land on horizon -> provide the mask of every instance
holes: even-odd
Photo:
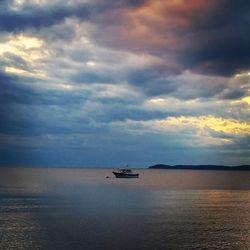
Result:
[[[250,171],[250,165],[242,165],[234,166],[216,165],[171,165],[159,164],[155,164],[157,165],[149,166],[149,169],[171,169],[190,170],[228,170],[233,171],[237,170],[244,171]]]

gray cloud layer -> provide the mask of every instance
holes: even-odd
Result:
[[[249,133],[238,134],[214,131],[211,124],[200,133],[200,129],[194,126],[186,129],[177,124],[176,131],[166,125],[166,130],[158,128],[158,121],[163,121],[169,117],[197,117],[210,116],[223,118],[225,123],[249,123],[249,104],[245,99],[249,94],[250,77],[248,72],[250,67],[249,1],[201,1],[184,2],[180,5],[166,1],[112,1],[106,0],[81,2],[71,1],[37,4],[31,2],[15,7],[14,1],[1,1],[0,6],[0,30],[1,34],[0,55],[0,113],[1,117],[0,132],[1,141],[0,150],[0,164],[16,164],[20,162],[32,164],[54,164],[79,165],[112,164],[121,164],[129,158],[134,164],[141,165],[156,161],[165,161],[171,163],[192,163],[195,154],[199,155],[196,164],[205,163],[207,159],[213,159],[212,163],[222,163],[229,164],[232,160],[230,153],[235,152],[234,163],[248,163]],[[37,47],[25,48],[26,37],[35,37],[43,42]],[[179,162],[179,155],[181,150],[186,150],[186,162]],[[59,155],[68,154],[68,160],[59,161],[51,152]],[[19,35],[23,36],[24,44],[12,43]],[[192,148],[190,141],[196,142],[199,148]],[[13,154],[17,156],[16,162],[11,159]],[[96,154],[101,159],[95,162]]]

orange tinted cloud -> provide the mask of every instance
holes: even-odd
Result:
[[[207,21],[207,13],[212,13],[216,6],[216,2],[213,0],[209,1],[205,0],[174,0],[168,1],[154,0],[150,0],[139,6],[134,8],[123,8],[116,10],[111,9],[102,18],[104,19],[98,21],[102,23],[100,29],[97,29],[95,35],[98,41],[105,44],[109,47],[116,47],[131,50],[135,52],[152,54],[159,56],[164,59],[164,65],[167,70],[175,73],[186,69],[186,65],[183,65],[182,59],[183,55],[188,50],[192,51],[194,45],[193,36],[197,33],[192,31],[193,27],[199,24]],[[108,20],[108,25],[104,25]]]
[[[165,60],[165,65],[168,72],[179,73],[188,69],[194,72],[205,74],[222,75],[231,76],[236,73],[249,68],[249,61],[247,57],[249,50],[249,42],[247,26],[247,4],[243,2],[234,5],[229,1],[223,0],[219,1],[211,0],[148,0],[134,6],[122,6],[119,8],[112,8],[112,6],[103,14],[98,15],[96,22],[98,24],[97,29],[92,32],[92,38],[101,44],[110,48],[118,48],[135,52],[152,54],[160,57]]]
[[[126,33],[125,37],[131,41],[131,39],[135,42],[139,42],[150,45],[151,44],[157,45],[172,46],[168,49],[172,50],[183,45],[178,43],[180,37],[176,34],[178,31],[186,29],[193,25],[193,19],[199,19],[202,21],[205,12],[212,11],[215,5],[215,1],[193,0],[188,1],[186,0],[175,0],[171,1],[151,0],[146,4],[137,8],[128,11],[126,20],[127,24],[126,27],[129,28],[122,31]]]

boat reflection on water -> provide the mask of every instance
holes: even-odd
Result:
[[[133,173],[131,169],[126,168],[124,169],[120,169],[116,171],[111,172],[115,175],[116,178],[137,178],[139,177],[139,173]]]

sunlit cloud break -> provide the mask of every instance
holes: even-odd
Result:
[[[225,119],[220,117],[216,117],[211,115],[209,116],[197,116],[199,117],[190,116],[170,117],[157,123],[161,126],[168,125],[182,127],[194,127],[200,130],[210,129],[217,132],[221,132],[227,134],[232,134],[236,135],[239,134],[250,134],[250,122],[244,122],[237,120],[229,119]]]

